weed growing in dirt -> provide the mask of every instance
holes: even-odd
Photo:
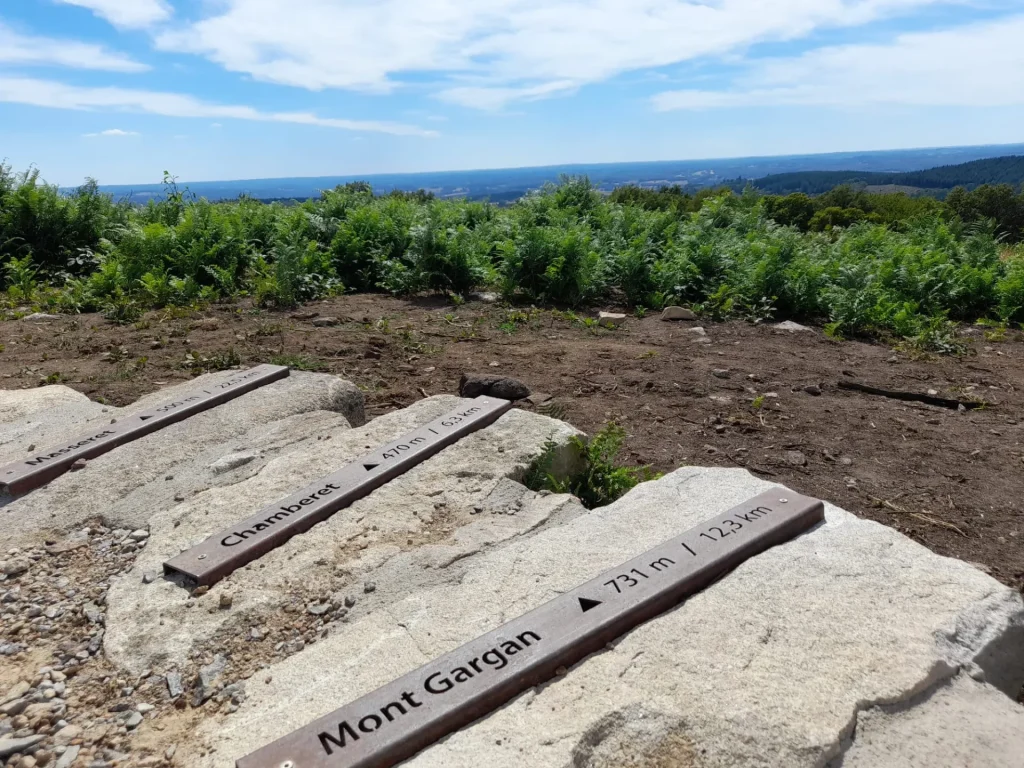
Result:
[[[235,368],[241,365],[241,358],[233,347],[207,355],[190,351],[186,353],[183,365],[191,370],[193,374],[213,372]]]
[[[529,311],[517,310],[509,310],[505,312],[502,321],[499,325],[499,329],[508,335],[512,335],[521,328],[527,326],[538,313],[534,308]]]
[[[329,370],[328,366],[321,362],[312,358],[306,356],[293,354],[286,354],[284,355],[278,355],[271,358],[271,363],[275,365],[286,366],[294,370],[317,372],[324,372]]]
[[[613,423],[609,424],[588,440],[575,435],[571,440],[572,448],[578,452],[583,468],[567,478],[559,478],[554,475],[553,467],[557,447],[552,443],[547,444],[543,453],[531,467],[525,480],[526,485],[535,491],[548,490],[558,493],[570,493],[578,497],[587,508],[594,508],[606,505],[616,500],[641,482],[655,479],[660,476],[648,467],[629,467],[617,464],[616,460],[626,436],[623,428]]]
[[[124,380],[131,380],[144,371],[149,358],[145,356],[141,356],[134,361],[123,361],[118,363],[115,375],[117,379]]]
[[[126,325],[134,323],[142,317],[143,307],[136,301],[119,289],[103,304],[102,313],[107,320],[119,325]]]

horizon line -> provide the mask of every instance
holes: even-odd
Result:
[[[537,165],[415,171],[397,171],[354,174],[337,173],[314,176],[293,176],[259,177],[236,179],[197,179],[185,180],[175,179],[176,184],[244,183],[282,180],[297,181],[313,181],[324,179],[344,178],[355,180],[401,176],[422,176],[444,174],[474,173],[510,171],[525,171],[581,167],[606,167],[626,165],[652,165],[678,163],[769,160],[776,159],[830,157],[840,155],[853,155],[950,150],[963,150],[1006,147],[1024,147],[1024,141],[1011,143],[952,145],[894,148],[871,150],[838,150],[826,152],[728,156],[672,159],[601,162],[572,162]],[[99,183],[99,188],[158,187],[163,186],[163,181],[110,184]],[[58,185],[62,189],[74,189],[78,186]]]

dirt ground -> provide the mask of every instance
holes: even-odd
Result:
[[[132,326],[115,326],[96,314],[40,322],[27,319],[0,321],[0,386],[15,389],[62,382],[94,398],[122,405],[147,392],[208,370],[273,362],[335,373],[357,383],[366,393],[369,417],[399,408],[427,395],[457,392],[459,377],[469,371],[518,377],[541,396],[520,406],[542,411],[591,432],[614,420],[625,427],[629,436],[621,459],[667,472],[681,465],[738,466],[895,528],[937,552],[975,563],[1006,584],[1024,590],[1024,426],[1024,334],[1011,332],[1001,339],[986,338],[982,327],[962,330],[969,351],[962,357],[923,358],[882,344],[828,340],[818,328],[797,333],[743,322],[663,322],[657,313],[641,318],[630,315],[619,329],[598,328],[558,312],[505,307],[478,301],[455,307],[438,300],[403,300],[363,294],[330,299],[290,312],[272,312],[241,305],[212,307],[203,312],[154,311]],[[988,404],[966,411],[839,389],[840,381]]]

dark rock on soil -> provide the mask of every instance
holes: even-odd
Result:
[[[531,393],[528,387],[517,379],[481,374],[465,374],[461,377],[459,392],[460,396],[469,398],[481,396],[489,396],[509,400],[520,400],[529,397]]]

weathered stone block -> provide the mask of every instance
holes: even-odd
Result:
[[[150,538],[132,571],[114,580],[108,598],[106,653],[118,663],[136,671],[172,663],[185,664],[192,648],[226,632],[242,636],[263,616],[271,616],[300,591],[313,601],[338,590],[338,570],[345,571],[347,581],[375,583],[372,599],[360,597],[351,615],[361,615],[445,580],[459,569],[450,566],[474,553],[528,533],[545,522],[586,513],[566,496],[541,496],[513,483],[519,497],[510,489],[510,479],[519,479],[551,439],[567,455],[554,457],[560,466],[575,457],[568,440],[578,432],[564,423],[515,408],[487,428],[471,434],[307,531],[225,578],[196,600],[177,584],[161,579],[143,585],[143,573],[156,570],[182,549],[236,523],[269,504],[363,456],[368,449],[387,442],[456,408],[461,400],[450,395],[424,399],[403,410],[381,416],[359,429],[338,429],[325,434],[329,439],[303,445],[265,465],[246,479],[230,486],[210,489],[150,517]],[[232,594],[232,611],[205,610],[219,605],[219,594],[226,591]]]
[[[418,755],[408,765],[456,767],[677,765],[698,766],[819,766],[841,757],[860,715],[874,706],[916,702],[946,686],[962,670],[987,679],[980,691],[948,686],[957,712],[982,699],[998,715],[987,738],[960,740],[953,754],[970,753],[979,765],[1005,765],[1005,744],[1014,744],[1017,706],[996,689],[1017,690],[1024,679],[1024,605],[1019,595],[963,562],[938,556],[892,530],[827,505],[825,525],[752,559],[679,607],[637,628],[546,685],[533,690]],[[619,502],[460,560],[460,568],[338,628],[333,635],[267,670],[273,682],[259,687],[231,720],[202,725],[198,743],[216,746],[216,761],[230,761],[338,707],[700,522],[772,486],[742,470],[686,468],[635,489]],[[909,725],[900,732],[902,765],[930,764],[935,734]],[[214,765],[212,759],[194,757],[195,765]]]
[[[5,513],[18,521],[17,527],[0,533],[0,543],[6,548],[17,542],[32,542],[46,532],[68,532],[97,517],[131,530],[145,527],[153,512],[175,506],[175,497],[187,498],[204,488],[237,483],[239,473],[255,472],[276,454],[305,441],[315,442],[322,432],[363,420],[362,394],[353,384],[330,375],[292,371],[290,376],[117,448],[88,462],[88,470],[59,476],[49,484],[7,504]],[[212,379],[202,377],[146,396],[127,408],[113,411],[120,414],[146,408],[173,398],[177,392],[191,390]],[[252,462],[229,469],[214,465],[226,455],[240,453],[240,449],[258,456]],[[64,437],[82,432],[82,424],[62,427]],[[39,441],[36,431],[20,435],[18,442]]]

